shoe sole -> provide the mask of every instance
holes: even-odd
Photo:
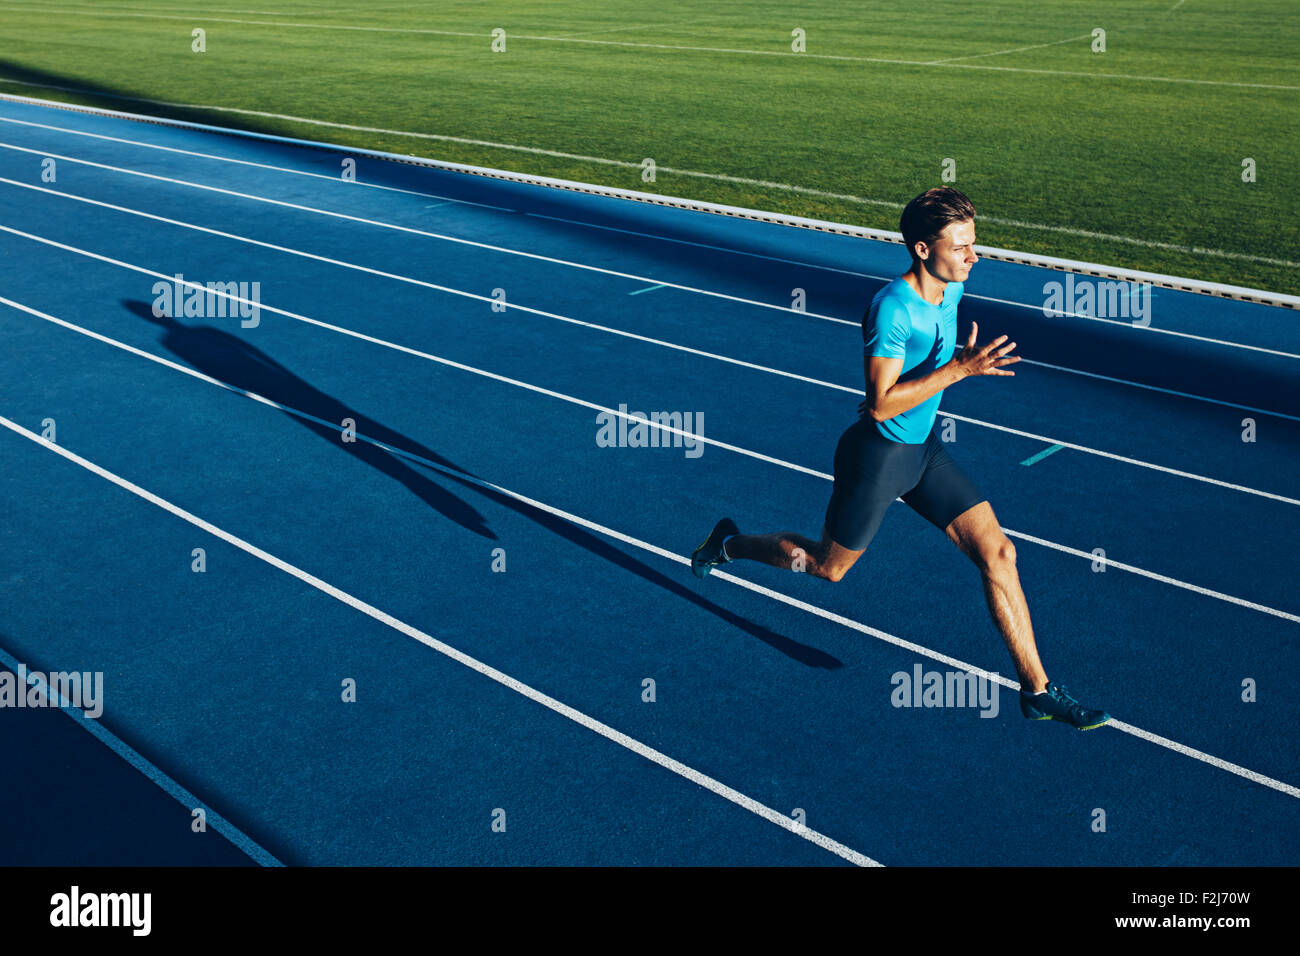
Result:
[[[1035,721],[1050,720],[1055,720],[1066,723],[1071,726],[1080,731],[1085,731],[1098,728],[1110,722],[1114,718],[1109,717],[1096,723],[1080,727],[1072,724],[1068,721],[1061,718],[1046,714],[1038,717],[1030,717],[1026,719]]]
[[[692,570],[698,578],[703,579],[709,574],[714,565],[698,563],[696,558],[700,551],[706,547],[713,536],[713,529],[710,533],[692,553],[691,562]]]
[[[710,573],[711,569],[710,565],[703,565],[697,562],[696,557],[703,548],[707,545],[712,533],[711,531],[704,541],[693,551],[691,560],[692,570],[698,578],[703,579]]]
[[[702,580],[707,578],[709,572],[715,569],[709,564],[702,564],[695,560],[695,555],[699,554],[705,547],[708,543],[708,538],[714,536],[714,532],[710,531],[703,541],[699,542],[699,547],[690,553],[690,570],[695,571],[695,577]]]

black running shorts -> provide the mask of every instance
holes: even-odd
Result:
[[[834,457],[834,485],[824,525],[833,541],[849,550],[864,551],[876,533],[890,504],[900,496],[911,508],[941,530],[969,508],[987,500],[953,460],[933,427],[924,444],[898,443],[882,436],[871,417],[865,416],[842,433]]]

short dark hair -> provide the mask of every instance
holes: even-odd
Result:
[[[917,241],[933,245],[948,224],[975,219],[975,207],[963,193],[951,187],[940,187],[930,189],[911,200],[903,210],[900,220],[900,226],[909,254],[915,255],[914,248]]]

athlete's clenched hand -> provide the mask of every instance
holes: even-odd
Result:
[[[1001,366],[1021,361],[1020,357],[1008,355],[1016,346],[1015,342],[1004,345],[1008,337],[1004,334],[981,348],[976,348],[977,323],[972,322],[971,331],[966,346],[957,353],[952,360],[964,375],[1015,375],[1012,371],[1003,370]]]

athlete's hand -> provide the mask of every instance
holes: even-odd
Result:
[[[1003,345],[1009,336],[1003,335],[981,348],[976,348],[977,323],[972,322],[971,331],[966,346],[952,359],[965,376],[982,375],[992,375],[1013,376],[1015,372],[1003,370],[1001,366],[1021,361],[1020,357],[1008,354],[1017,346],[1015,342]]]

